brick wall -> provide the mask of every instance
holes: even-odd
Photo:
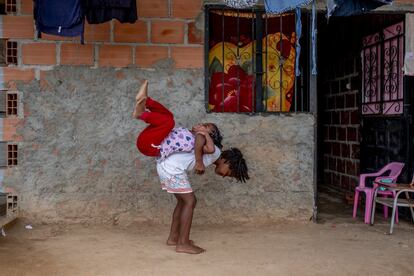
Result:
[[[359,128],[360,122],[359,107],[359,92],[361,84],[360,74],[357,71],[357,60],[354,56],[334,63],[330,68],[327,82],[325,83],[324,92],[323,119],[324,141],[324,184],[338,190],[345,191],[352,191],[357,184],[359,172],[359,154],[360,150],[359,141],[360,133]]]
[[[1,16],[1,38],[18,43],[18,64],[0,68],[0,81],[1,89],[16,91],[16,81],[25,81],[40,80],[42,85],[43,71],[50,70],[59,65],[88,66],[92,68],[107,67],[124,67],[133,66],[141,68],[151,68],[160,61],[168,59],[173,60],[176,68],[183,69],[203,68],[203,30],[199,29],[202,10],[202,0],[137,0],[137,6],[139,20],[134,24],[122,24],[115,20],[103,24],[91,25],[85,24],[85,45],[80,45],[80,37],[68,38],[43,34],[39,40],[36,36],[35,26],[32,13],[33,7],[32,0],[17,1],[17,12]],[[5,127],[3,140],[8,140],[16,136],[14,127]],[[16,124],[16,118],[5,118],[4,126]],[[10,124],[7,120],[14,120]]]

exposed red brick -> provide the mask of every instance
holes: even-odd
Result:
[[[131,64],[132,64],[132,49],[130,46],[112,45],[104,45],[100,47],[99,56],[99,66],[125,67]]]
[[[88,44],[84,45],[78,44],[66,44],[66,43],[61,45],[61,64],[68,65],[93,65],[94,61],[94,45]]]
[[[348,94],[345,99],[346,103],[346,107],[348,108],[357,107],[356,102],[356,95],[354,94]]]
[[[140,18],[147,17],[168,17],[168,0],[137,0],[138,17]]]
[[[34,80],[35,76],[34,69],[23,69],[12,67],[4,67],[3,70],[4,78],[4,82],[15,81],[30,81]]]
[[[350,112],[350,123],[353,124],[358,124],[360,123],[359,112],[360,111],[357,110]]]
[[[17,128],[23,124],[23,120],[22,119],[14,118],[4,118],[3,121],[3,140],[6,141],[23,141],[22,136],[18,135],[17,132]]]
[[[26,14],[31,15],[33,14],[33,0],[21,0],[21,7],[20,11],[22,14]]]
[[[332,143],[332,155],[335,156],[340,157],[340,143]]]
[[[23,64],[49,65],[56,65],[56,45],[53,43],[32,43],[30,44],[22,44],[22,50]]]
[[[117,42],[132,42],[130,43],[139,42],[147,42],[148,40],[147,27],[147,23],[143,21],[140,20],[133,24],[126,24],[115,21],[114,36],[114,40]]]
[[[337,95],[335,100],[335,104],[337,109],[341,109],[344,108],[345,103],[344,96],[345,95]]]
[[[333,111],[332,110],[331,115],[332,124],[340,124],[340,112],[338,111]]]
[[[172,2],[172,16],[174,17],[187,18],[194,18],[198,16],[202,11],[202,1],[200,0],[171,0]]]
[[[168,47],[160,46],[137,46],[136,48],[135,63],[137,66],[146,67],[150,67],[156,63],[157,61],[168,58]]]
[[[346,171],[346,161],[342,159],[337,159],[337,166],[336,171],[343,173],[347,172]]]
[[[40,73],[40,83],[41,91],[50,91],[52,89],[52,85],[47,81],[45,76],[47,73],[47,71],[45,71],[41,70]]]
[[[171,52],[171,56],[172,58],[175,62],[176,68],[202,68],[203,66],[203,48],[201,47],[172,47]]]
[[[203,42],[203,31],[197,28],[195,22],[190,22],[188,25],[188,43],[193,44],[202,44]]]
[[[350,141],[357,141],[357,128],[352,127],[348,127],[347,130],[347,140]]]
[[[351,146],[352,149],[351,158],[359,160],[360,156],[360,145],[355,144]]]
[[[334,126],[329,126],[329,139],[332,140],[336,140],[337,138],[337,134],[336,127]]]
[[[346,141],[347,138],[346,133],[346,128],[338,127],[337,130],[337,139],[340,141]]]
[[[12,38],[33,39],[34,37],[34,24],[33,17],[31,16],[2,16],[3,22],[3,37],[6,38]]]
[[[95,42],[99,41],[104,42],[109,42],[110,40],[110,22],[105,22],[107,23],[97,24],[92,24],[85,23],[85,31],[84,38],[86,42]]]
[[[184,22],[176,21],[152,21],[151,26],[151,42],[156,43],[184,43]]]
[[[346,144],[341,144],[341,156],[344,158],[350,158],[350,145]]]
[[[335,169],[336,171],[336,158],[330,157],[329,160],[329,169],[334,171]]]
[[[340,175],[336,173],[332,173],[332,182],[334,185],[338,185],[339,187],[340,183]]]
[[[42,32],[40,40],[41,39],[43,40],[60,41],[76,41],[80,42],[80,37],[69,37],[59,36],[51,35],[43,33]]]
[[[342,111],[340,112],[341,116],[341,123],[342,125],[346,125],[349,124],[350,120],[350,115],[348,111]]]
[[[346,173],[349,175],[356,176],[356,174],[355,163],[353,161],[349,161],[349,159],[346,163]]]

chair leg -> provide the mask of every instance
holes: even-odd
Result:
[[[373,201],[372,205],[371,218],[371,225],[375,224],[374,223],[375,214],[376,206],[376,200],[378,189],[375,189],[374,193],[373,191]]]
[[[385,205],[383,205],[383,214],[385,219],[389,218],[388,217],[388,207]],[[388,195],[384,195],[384,197],[388,197]]]
[[[396,210],[395,223],[397,223],[398,225],[399,221],[398,208],[397,206]],[[396,196],[396,194],[397,193],[393,192],[393,198],[397,197]]]
[[[397,206],[397,198],[394,199],[392,214],[391,223],[389,235],[390,234],[394,233],[393,232],[394,223],[395,219],[396,212],[398,207]]]
[[[398,225],[399,221],[399,217],[398,210],[398,206],[396,209],[395,223],[397,223]]]
[[[413,207],[410,207],[411,215],[413,223],[414,221],[414,212]]]
[[[369,225],[371,216],[372,208],[372,200],[373,196],[372,191],[366,191],[366,196],[365,213],[365,217],[364,222]]]
[[[359,191],[357,190],[355,190],[354,201],[353,216],[353,218],[356,218],[358,206],[359,198]]]

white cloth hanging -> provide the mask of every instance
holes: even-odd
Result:
[[[405,50],[404,67],[404,71],[405,75],[412,76],[414,76],[414,22],[414,14],[412,13],[407,13],[406,15],[405,28],[406,28],[405,35]]]
[[[248,8],[253,6],[259,1],[257,0],[224,0],[225,5],[226,5],[233,8]]]

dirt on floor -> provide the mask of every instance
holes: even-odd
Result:
[[[332,203],[329,208],[325,208],[318,224],[310,222],[302,223],[281,221],[265,225],[197,225],[193,228],[192,239],[208,251],[200,255],[175,254],[174,248],[165,245],[165,240],[168,233],[168,226],[152,225],[133,225],[126,227],[115,226],[59,225],[35,225],[32,230],[24,229],[27,222],[19,221],[7,229],[7,237],[0,237],[0,275],[88,275],[120,275],[124,276],[137,275],[268,275],[412,275],[414,240],[414,226],[404,221],[395,227],[394,235],[386,235],[389,225],[387,221],[381,220],[374,226],[364,225],[360,216],[356,221],[350,218],[349,208],[343,211],[340,203]]]

